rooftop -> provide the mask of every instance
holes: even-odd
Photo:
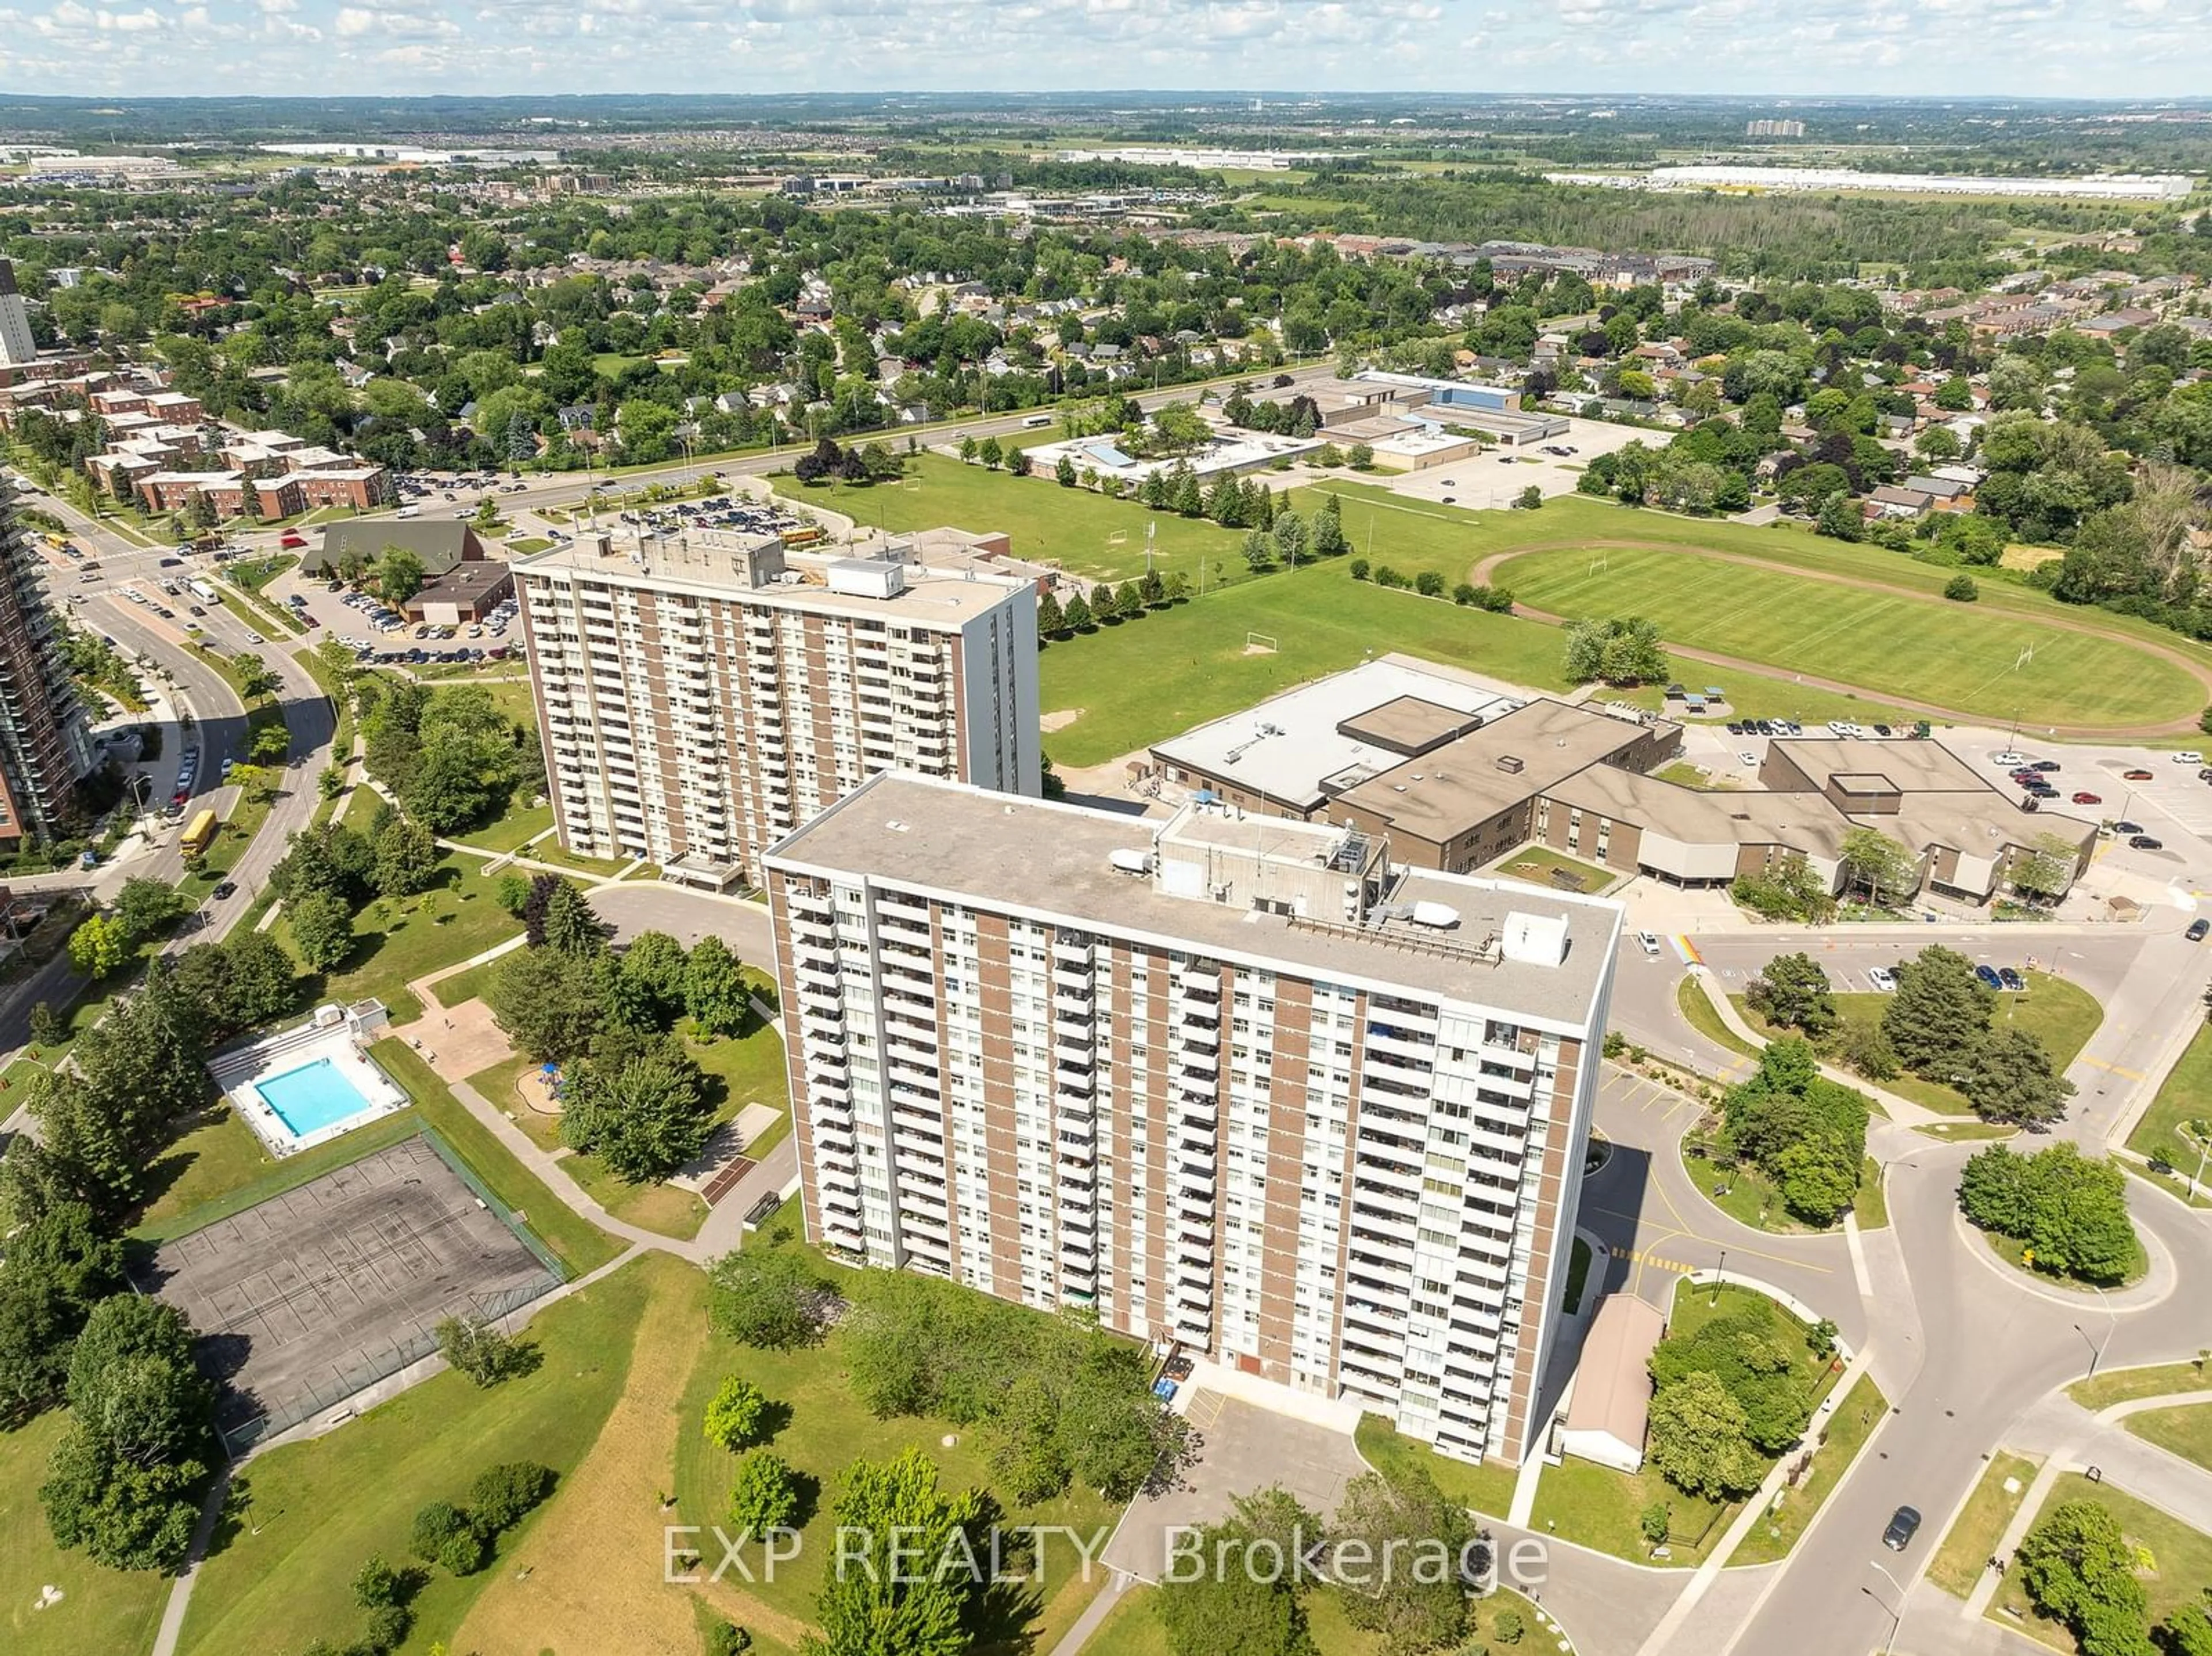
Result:
[[[1613,1292],[1601,1301],[1580,1355],[1565,1426],[1570,1432],[1600,1432],[1640,1453],[1644,1442],[1652,1386],[1647,1362],[1667,1327],[1663,1313],[1632,1294]]]
[[[880,773],[771,848],[766,860],[775,868],[889,885],[956,902],[977,901],[1057,924],[1263,964],[1304,977],[1425,993],[1496,1010],[1565,1030],[1587,1023],[1610,965],[1622,918],[1618,904],[1426,870],[1382,870],[1381,845],[1327,826],[1191,806],[1165,825],[1104,810],[1018,797],[897,772]],[[1363,925],[1342,924],[1345,887],[1359,885],[1361,870],[1383,875],[1379,902]],[[1559,935],[1564,952],[1547,964],[1513,941],[1531,931]],[[1316,916],[1308,898],[1325,892],[1332,907]]]
[[[1518,702],[1468,677],[1385,657],[1292,689],[1241,713],[1215,720],[1152,747],[1155,758],[1209,778],[1234,781],[1238,787],[1304,811],[1317,809],[1328,798],[1322,784],[1332,779],[1353,780],[1392,767],[1404,757],[1403,729],[1365,729],[1364,720],[1400,702],[1413,702],[1457,715],[1488,719],[1510,711]]]

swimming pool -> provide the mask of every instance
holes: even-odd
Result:
[[[375,1108],[374,1102],[365,1095],[331,1058],[324,1057],[296,1068],[258,1080],[255,1084],[264,1102],[292,1133],[300,1139]]]

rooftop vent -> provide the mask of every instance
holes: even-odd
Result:
[[[1497,768],[1502,772],[1511,774],[1518,774],[1525,769],[1525,761],[1518,756],[1510,755],[1502,755],[1495,761]]]
[[[1450,905],[1428,901],[1418,901],[1412,906],[1411,919],[1415,925],[1437,929],[1452,929],[1459,925],[1461,917],[1458,910]]]
[[[1507,915],[1502,941],[1502,953],[1506,960],[1528,965],[1556,968],[1565,961],[1569,925],[1565,916],[1541,916],[1515,911]]]
[[[1141,849],[1115,849],[1109,853],[1109,864],[1112,868],[1121,872],[1139,875],[1148,874],[1152,869],[1153,860],[1152,852]]]

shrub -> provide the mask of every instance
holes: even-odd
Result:
[[[1452,592],[1453,603],[1462,607],[1474,605],[1477,599],[1477,588],[1472,584],[1462,582],[1455,586]]]
[[[1373,573],[1373,579],[1376,584],[1381,586],[1391,588],[1404,588],[1407,584],[1407,578],[1390,566],[1377,566]]]
[[[419,1508],[414,1518],[410,1532],[410,1551],[425,1562],[437,1562],[444,1548],[452,1537],[470,1531],[468,1516],[450,1502],[435,1500]]]
[[[1978,585],[1972,578],[1963,573],[1953,577],[1943,588],[1942,595],[1947,600],[1963,603],[1977,602],[1978,595]]]
[[[509,1528],[547,1498],[557,1480],[551,1468],[536,1463],[516,1462],[495,1465],[481,1473],[471,1486],[468,1499],[476,1529],[494,1535]]]
[[[484,1567],[490,1556],[490,1538],[471,1527],[465,1527],[447,1538],[439,1549],[435,1561],[455,1577],[465,1577],[475,1574]]]
[[[1353,558],[1348,567],[1351,578],[1356,581],[1366,581],[1370,577],[1370,565],[1365,558]],[[2208,709],[2208,717],[2212,717],[2212,709]]]
[[[441,1351],[451,1367],[468,1377],[478,1388],[489,1388],[532,1367],[533,1350],[526,1342],[505,1335],[487,1320],[449,1317],[441,1321],[435,1329]]]
[[[706,1643],[707,1656],[743,1656],[752,1648],[750,1632],[741,1627],[724,1622],[716,1623],[708,1633]]]
[[[1439,597],[1444,595],[1445,585],[1442,573],[1433,571],[1423,571],[1415,578],[1414,587],[1417,592],[1425,597]]]
[[[761,1450],[750,1454],[742,1461],[732,1486],[729,1513],[734,1525],[749,1534],[759,1536],[790,1526],[798,1516],[801,1496],[797,1477],[788,1463],[771,1451]]]

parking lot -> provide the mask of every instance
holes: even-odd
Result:
[[[1382,480],[1395,493],[1412,498],[1452,503],[1475,509],[1503,509],[1532,483],[1547,497],[1573,493],[1588,461],[1595,455],[1612,452],[1638,439],[1653,446],[1662,446],[1669,434],[1571,417],[1567,434],[1540,445],[1519,449],[1490,446],[1477,458]],[[1573,452],[1560,456],[1545,451],[1551,446],[1568,448]]]

